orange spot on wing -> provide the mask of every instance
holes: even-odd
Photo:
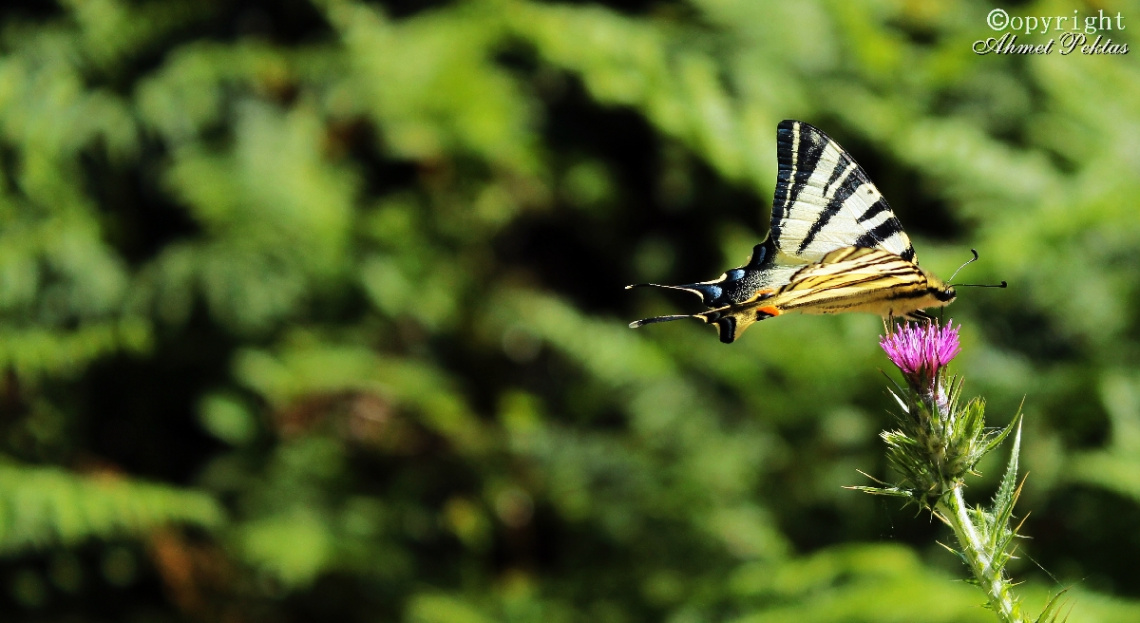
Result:
[[[759,312],[765,314],[769,316],[777,316],[783,314],[777,307],[773,306],[767,306],[765,307],[761,307],[756,310]]]

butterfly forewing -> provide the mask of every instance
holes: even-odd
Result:
[[[830,251],[850,246],[882,249],[908,260],[914,260],[914,249],[889,205],[864,171],[846,151],[821,131],[805,122],[787,120],[780,123],[777,130],[778,171],[773,206],[771,236],[783,253],[809,261],[816,261]]]

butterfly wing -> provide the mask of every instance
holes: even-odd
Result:
[[[817,262],[802,268],[793,275],[789,283],[773,292],[759,295],[750,300],[690,316],[716,326],[722,343],[732,343],[754,322],[787,313],[827,314],[850,312],[869,312],[885,317],[910,315],[924,308],[946,305],[955,298],[952,289],[926,273],[914,263],[890,252],[860,247],[847,247],[827,253]]]
[[[822,131],[804,122],[785,120],[779,124],[777,131],[778,170],[770,235],[781,254],[814,263],[831,251],[850,246],[880,249],[917,263],[911,242],[885,199],[853,157]]]
[[[926,300],[932,287],[941,289],[945,287],[940,281],[932,282],[924,271],[912,262],[892,253],[879,250],[857,247],[848,247],[828,253],[817,263],[809,265],[794,275],[790,283],[779,291],[778,306],[783,313],[795,312],[814,314],[853,312],[874,313],[883,317],[904,316],[918,309],[934,306]]]

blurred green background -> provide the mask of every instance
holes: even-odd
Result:
[[[0,617],[6,621],[405,621],[413,623],[707,621],[994,621],[956,558],[937,543],[953,537],[926,514],[842,487],[889,478],[877,432],[890,424],[877,317],[787,317],[759,325],[730,347],[696,321],[628,330],[630,319],[699,310],[698,301],[677,293],[621,290],[626,283],[707,280],[742,262],[766,231],[775,179],[775,124],[788,117],[815,123],[853,152],[895,207],[926,267],[946,278],[977,247],[982,257],[959,280],[1010,283],[1009,290],[965,290],[946,315],[962,325],[965,396],[985,396],[991,425],[1006,424],[1025,400],[1023,544],[1013,571],[1032,612],[1063,588],[1073,621],[1140,621],[1140,261],[1140,49],[1123,55],[975,55],[973,42],[992,36],[986,2],[689,0],[598,3],[485,0],[454,2],[64,0],[4,3],[0,41]],[[1122,15],[1126,29],[1099,33],[1131,45],[1140,3],[1066,0],[1002,4],[1014,16]],[[967,494],[978,503],[990,496],[1006,456],[993,456]],[[1044,43],[1056,33],[1019,34],[1019,42]]]

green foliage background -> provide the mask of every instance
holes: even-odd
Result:
[[[958,561],[936,543],[950,535],[926,516],[841,487],[868,483],[857,469],[888,480],[877,431],[889,423],[875,317],[786,317],[759,325],[728,348],[697,322],[627,330],[631,319],[695,309],[695,299],[621,289],[625,283],[701,281],[739,263],[764,233],[775,179],[775,123],[797,117],[823,128],[857,156],[906,223],[925,266],[946,277],[976,247],[983,258],[962,279],[1010,282],[1008,291],[965,290],[947,314],[963,325],[965,394],[986,396],[992,425],[1005,424],[1025,399],[1025,555],[1014,568],[1031,606],[1066,587],[1072,621],[1140,621],[1140,365],[1139,349],[1140,49],[1124,55],[975,56],[972,43],[990,36],[986,2],[696,0],[601,4],[500,0],[365,3],[346,0],[251,2],[64,0],[57,5],[18,3],[0,8],[0,608],[5,620],[64,621],[590,621],[992,621]],[[1101,33],[1133,45],[1140,2],[1017,2],[1010,15],[1122,14],[1127,30]],[[1004,457],[987,468],[969,493],[981,502],[991,493]],[[1020,34],[1022,42],[1045,43],[1053,34]]]

